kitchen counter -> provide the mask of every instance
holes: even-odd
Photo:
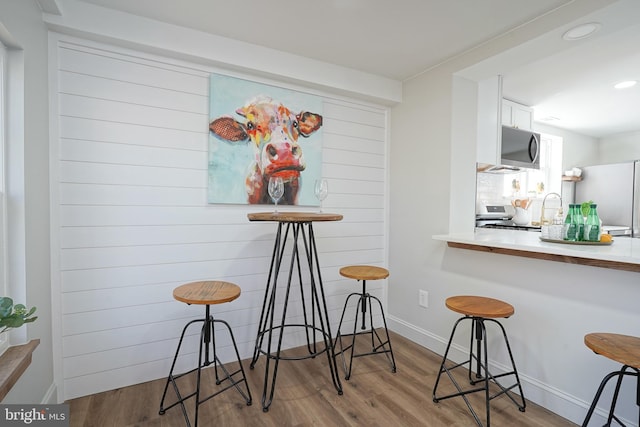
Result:
[[[540,233],[495,229],[477,229],[473,232],[431,236],[436,240],[446,241],[449,247],[510,255],[607,268],[638,272],[640,272],[640,239],[625,237],[614,238],[612,245],[584,245],[544,242],[540,240]]]

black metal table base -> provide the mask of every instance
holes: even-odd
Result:
[[[261,354],[266,356],[265,365],[264,385],[261,402],[264,412],[268,411],[274,397],[279,364],[280,360],[298,360],[312,358],[322,353],[326,353],[332,382],[340,396],[342,392],[342,386],[339,380],[325,296],[321,276],[312,222],[284,222],[279,221],[272,257],[255,346],[250,368],[253,370]],[[294,357],[288,357],[282,354],[282,347],[285,331],[293,328],[303,328],[306,338],[307,355]],[[290,232],[292,235],[291,259],[289,266],[282,313],[280,318],[276,320],[275,306],[278,289],[277,284]],[[289,299],[295,273],[300,292],[303,323],[287,323],[286,319],[289,306]],[[310,283],[303,283],[302,262],[308,269]],[[300,254],[302,245],[304,258]],[[305,298],[305,289],[309,295]],[[305,225],[308,230],[308,236],[305,230]]]
[[[483,425],[478,415],[467,398],[466,394],[481,392],[485,394],[486,427],[490,427],[490,401],[498,396],[505,395],[516,405],[521,412],[525,412],[526,404],[523,392],[511,350],[504,327],[495,319],[468,316],[464,316],[455,322],[448,344],[445,351],[433,391],[433,402],[437,402],[454,397],[462,397],[478,425],[482,427]],[[502,332],[505,344],[511,361],[512,371],[494,375],[488,370],[488,354],[485,322],[491,322],[499,326]],[[446,366],[447,357],[454,338],[457,326],[464,320],[471,320],[472,322],[469,356],[467,360],[450,367]],[[463,389],[453,376],[452,371],[468,364],[468,377],[471,387],[481,383],[483,386],[467,389]],[[443,396],[437,396],[437,390],[442,374],[446,374],[458,392]],[[513,376],[514,383],[509,386],[503,386],[497,379],[508,376]],[[500,390],[494,394],[490,394],[490,383],[497,385]],[[511,390],[518,387],[520,404]],[[473,374],[473,361],[476,365],[476,370]],[[476,342],[476,348],[474,352],[474,338]]]
[[[363,284],[362,293],[352,293],[347,297],[340,320],[334,346],[340,348],[336,352],[336,356],[341,355],[346,380],[350,380],[354,358],[378,354],[385,354],[391,366],[391,371],[396,373],[396,366],[386,321],[381,301],[377,297],[373,296],[366,292],[366,281],[362,280]],[[341,329],[347,307],[350,299],[355,296],[359,297],[356,307],[356,316],[354,322],[353,334],[342,334]],[[386,336],[384,342],[373,325],[373,314],[371,302],[373,299],[377,302],[381,312]],[[356,337],[361,335],[370,335],[371,341],[371,351],[363,353],[356,353],[355,350]],[[344,348],[342,338],[351,336],[351,343]],[[362,313],[361,326],[360,324],[361,331],[357,332],[358,318],[360,313]],[[367,307],[368,307],[370,328],[367,331],[366,320]],[[350,350],[349,362],[348,367],[346,362],[345,353]]]
[[[621,427],[627,427],[614,413],[620,389],[624,376],[629,376],[636,377],[636,404],[640,407],[640,371],[632,366],[624,365],[620,370],[609,373],[602,381],[598,389],[582,425],[582,427],[587,427],[603,391],[606,385],[610,379],[617,377],[617,381],[609,411],[607,422],[604,426],[611,426],[614,419]],[[640,425],[640,410],[639,408],[638,425]]]
[[[159,414],[163,415],[167,410],[180,404],[187,426],[191,426],[185,403],[189,399],[195,396],[195,405],[194,426],[198,427],[198,419],[199,405],[227,390],[234,387],[245,400],[248,406],[252,404],[252,398],[234,336],[228,323],[222,320],[214,319],[210,314],[210,306],[206,304],[206,318],[189,321],[183,329],[161,400]],[[192,324],[203,322],[200,337],[198,367],[183,373],[174,375],[174,369],[187,330]],[[214,329],[215,323],[223,324],[228,329],[239,366],[235,371],[229,372],[216,354],[215,333]],[[201,386],[201,370],[213,364],[217,385],[227,382],[229,383],[208,396],[201,398],[200,394]],[[183,397],[175,380],[197,371],[196,378],[196,390]],[[170,383],[177,396],[177,400],[167,406],[163,406]],[[239,385],[244,382],[245,390]],[[220,369],[224,375],[218,374]],[[241,378],[233,378],[240,374]],[[213,353],[212,358],[210,354],[211,348]]]

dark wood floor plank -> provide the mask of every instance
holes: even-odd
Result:
[[[432,389],[440,363],[440,356],[401,336],[392,333],[391,337],[398,371],[392,374],[387,358],[383,355],[355,358],[351,379],[345,382],[342,364],[339,358],[339,371],[344,393],[339,395],[331,382],[326,355],[302,361],[284,361],[280,363],[274,401],[268,412],[263,412],[260,400],[263,386],[265,356],[261,357],[254,369],[249,369],[249,360],[243,362],[253,397],[253,404],[248,407],[237,391],[229,390],[200,405],[199,425],[269,427],[328,426],[349,426],[385,427],[390,425],[411,427],[474,426],[474,421],[461,398],[454,398],[435,404],[432,400]],[[70,427],[174,427],[186,425],[180,407],[174,407],[161,416],[157,412],[166,379],[158,380],[70,400]],[[528,401],[526,412],[522,413],[507,398],[499,397],[491,402],[492,426],[565,427],[576,425]],[[484,418],[484,401],[479,394],[468,396],[480,417]],[[215,389],[215,376],[211,368],[203,371],[203,383],[207,384],[207,392]],[[195,387],[195,378],[187,377],[181,381],[181,387]],[[193,419],[194,405],[192,400],[187,403],[189,415]],[[176,394],[169,393],[172,399]],[[358,342],[359,350],[363,344]]]

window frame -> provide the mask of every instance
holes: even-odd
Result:
[[[4,141],[3,148],[4,152],[3,167],[5,228],[4,241],[5,245],[3,274],[6,279],[4,289],[0,288],[4,296],[9,296],[17,303],[28,305],[26,278],[26,247],[25,162],[24,144],[25,138],[25,68],[24,51],[0,21],[0,42],[3,46],[3,111],[4,126],[3,133]],[[4,334],[9,346],[24,344],[28,341],[27,326],[10,330]]]
[[[0,42],[0,296],[4,296],[9,295],[7,286],[8,282],[8,272],[7,249],[8,244],[7,235],[6,179],[6,149],[7,133],[6,129],[7,117],[7,50],[3,43]],[[0,355],[9,347],[9,334],[4,333],[0,335]]]

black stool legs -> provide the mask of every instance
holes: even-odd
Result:
[[[625,365],[621,369],[621,370],[609,373],[602,381],[598,389],[591,405],[584,421],[581,427],[587,427],[602,393],[609,380],[615,377],[618,377],[613,395],[606,426],[611,426],[611,422],[614,420],[621,426],[625,427],[625,424],[621,422],[619,418],[614,415],[615,408],[622,381],[625,375],[636,377],[636,403],[640,408],[640,372],[635,368]],[[639,426],[640,424],[640,410],[639,412]]]
[[[198,427],[198,415],[199,405],[234,386],[245,400],[247,405],[251,405],[252,399],[234,336],[228,323],[222,320],[214,319],[210,314],[210,306],[206,304],[206,318],[189,321],[183,329],[161,400],[159,414],[163,415],[168,409],[180,404],[187,426],[191,426],[184,402],[195,395],[195,427]],[[193,324],[203,322],[200,338],[198,367],[178,375],[174,375],[174,370],[187,329]],[[229,332],[234,348],[239,367],[236,371],[230,373],[220,361],[216,353],[215,336],[214,327],[216,323],[223,324]],[[217,385],[229,380],[229,385],[204,398],[200,398],[201,372],[203,367],[207,367],[213,363]],[[179,390],[176,380],[197,370],[196,390],[183,397]],[[171,383],[179,400],[165,407],[164,403],[169,385]],[[224,375],[221,380],[217,368],[223,371]],[[239,386],[243,381],[245,385],[246,392]],[[210,357],[210,344],[213,351],[213,358]],[[234,379],[237,374],[241,374],[241,378]],[[204,350],[204,362],[203,359],[203,348]]]
[[[438,375],[433,390],[433,401],[437,403],[442,400],[458,396],[462,397],[478,425],[482,427],[482,422],[467,398],[467,394],[484,391],[486,407],[486,426],[490,427],[490,401],[499,396],[505,394],[518,408],[521,412],[525,411],[526,405],[521,385],[505,330],[501,323],[493,319],[468,316],[464,316],[456,321],[444,354]],[[488,369],[488,355],[485,322],[492,322],[498,325],[502,332],[513,370],[508,372],[496,375],[491,374]],[[446,366],[447,357],[453,341],[457,327],[463,320],[471,320],[472,324],[469,351],[469,358],[465,361],[450,367]],[[463,390],[450,371],[468,364],[468,377],[471,385],[482,384],[482,386]],[[443,372],[447,374],[457,391],[456,393],[438,397],[436,393]],[[507,387],[503,386],[497,378],[514,375],[515,383]],[[521,404],[517,402],[511,390],[516,387],[519,389]],[[490,383],[496,384],[500,390],[492,396],[489,389]],[[475,360],[475,374],[473,370],[473,364]],[[474,354],[474,338],[476,347]]]
[[[339,351],[336,351],[336,355],[341,355],[345,372],[345,379],[349,380],[351,374],[353,361],[354,357],[358,357],[376,354],[385,354],[390,362],[392,372],[396,373],[396,366],[382,304],[378,298],[366,292],[366,280],[362,280],[362,293],[352,293],[348,296],[343,309],[338,328],[335,347],[339,345]],[[356,307],[356,317],[354,322],[351,344],[343,348],[341,329],[346,310],[350,299],[355,296],[359,297]],[[373,317],[371,305],[372,300],[376,301],[381,311],[387,340],[383,341],[378,333],[373,326]],[[356,335],[371,334],[371,351],[366,353],[355,353],[355,345]],[[349,364],[347,368],[344,353],[351,348]],[[360,313],[362,314],[361,325],[361,332],[356,332],[358,323],[358,317]],[[366,319],[367,306],[369,313],[369,320],[370,328],[367,332]]]

